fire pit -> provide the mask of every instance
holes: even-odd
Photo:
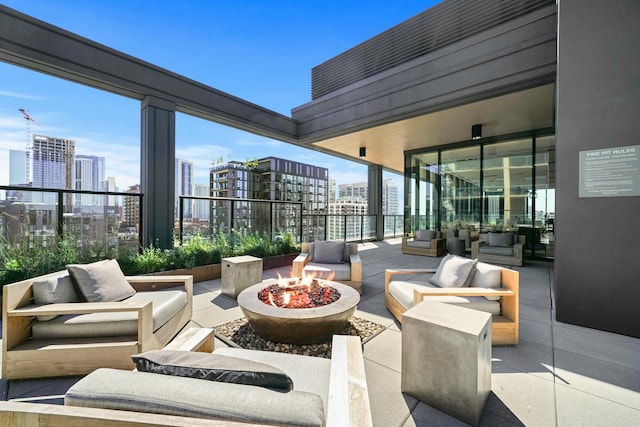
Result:
[[[257,334],[270,341],[294,344],[312,344],[330,341],[333,334],[339,333],[348,323],[360,299],[358,292],[346,285],[323,279],[299,279],[270,279],[245,289],[238,295],[237,300],[244,315]]]

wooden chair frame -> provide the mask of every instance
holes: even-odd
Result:
[[[414,289],[414,299],[413,304],[415,305],[432,296],[481,296],[500,297],[500,315],[492,317],[492,345],[516,345],[519,340],[519,272],[501,267],[501,274],[502,288],[473,288],[469,287],[457,288],[435,288],[420,292]],[[389,292],[389,285],[394,275],[410,275],[431,274],[435,273],[436,269],[385,269],[385,303],[387,308],[398,321],[402,324],[402,315],[406,310]]]
[[[360,294],[362,291],[362,264],[360,256],[358,254],[358,243],[345,243],[350,246],[350,256],[351,276],[351,280],[346,281],[336,280],[337,282],[342,283],[351,287],[358,291]],[[293,260],[293,273],[294,277],[302,277],[304,268],[310,261],[309,246],[308,241],[301,243],[301,253]]]
[[[432,239],[430,248],[420,248],[407,245],[408,240],[417,238],[415,230],[411,236],[402,236],[402,254],[410,254],[427,256],[434,257],[444,256],[447,250],[446,245],[446,233],[442,232],[436,232],[436,238]]]

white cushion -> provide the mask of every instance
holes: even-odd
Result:
[[[34,303],[38,305],[60,303],[70,303],[79,302],[80,298],[77,293],[69,275],[67,274],[57,277],[34,280],[32,284],[34,299]],[[36,316],[39,321],[43,321],[52,320],[58,316],[53,315]]]
[[[76,286],[84,298],[89,302],[109,302],[120,301],[135,294],[135,290],[126,279],[117,261],[112,259],[86,264],[73,264],[66,266]]]
[[[474,273],[477,260],[449,254],[442,259],[442,260],[435,273],[429,281],[436,286],[444,288],[447,287],[461,287],[468,286],[472,278],[472,273]]]
[[[476,265],[476,270],[469,287],[494,288],[501,288],[501,267],[482,262],[478,262]],[[484,297],[491,300],[499,300],[501,297]]]

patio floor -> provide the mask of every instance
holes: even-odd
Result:
[[[640,426],[640,339],[575,326],[554,321],[552,288],[553,264],[542,261],[527,261],[524,267],[515,267],[520,273],[520,343],[516,346],[492,347],[492,390],[481,420],[481,426]],[[465,424],[400,392],[401,340],[401,327],[386,310],[384,300],[384,268],[435,268],[441,259],[401,254],[399,239],[360,244],[360,253],[363,264],[363,293],[356,315],[384,325],[386,329],[364,345],[364,356],[374,425],[382,427],[441,426],[461,426]],[[243,316],[235,300],[220,293],[220,279],[194,284],[194,314],[191,324],[208,328]],[[64,393],[78,378],[0,381],[0,400],[20,400],[61,404]],[[290,267],[264,271],[264,278],[276,277],[278,273],[288,276]],[[225,345],[218,340],[215,345]]]

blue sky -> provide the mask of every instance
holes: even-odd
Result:
[[[437,2],[408,0],[388,1],[220,1],[115,1],[58,0],[22,1],[8,0],[5,5],[67,30],[290,117],[291,109],[310,101],[310,76],[311,68],[425,10]],[[106,175],[115,177],[120,191],[139,182],[140,102],[6,64],[0,62],[0,183],[9,184],[8,149],[24,149],[27,141],[25,121],[18,109],[25,108],[40,125],[31,123],[31,132],[76,140],[76,153],[106,157]],[[178,113],[176,117],[176,156],[195,162],[195,183],[207,183],[210,163],[221,155],[225,160],[243,160],[274,156],[329,167],[330,177],[341,183],[366,181],[366,166],[343,160]]]

